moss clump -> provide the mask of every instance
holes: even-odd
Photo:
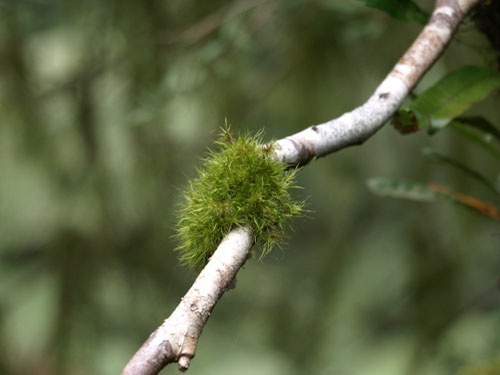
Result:
[[[180,252],[180,261],[191,268],[200,269],[206,264],[225,235],[236,227],[248,225],[253,229],[255,240],[261,247],[261,258],[269,253],[273,247],[283,240],[286,227],[290,219],[299,215],[303,210],[304,203],[293,199],[290,194],[290,188],[296,188],[294,181],[296,170],[287,170],[283,164],[272,159],[271,150],[261,144],[261,133],[254,136],[246,134],[235,139],[227,129],[222,132],[222,139],[216,142],[216,151],[210,150],[198,172],[199,176],[189,183],[188,187],[184,192],[184,204],[180,211],[176,234],[180,244],[176,250]]]

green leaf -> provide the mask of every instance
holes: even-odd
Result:
[[[434,183],[430,183],[426,185],[406,180],[379,177],[369,179],[367,182],[368,187],[374,194],[382,196],[425,202],[432,202],[438,200],[446,201],[454,203],[472,210],[477,213],[495,220],[500,220],[500,211],[496,206],[465,194],[455,192],[448,188]]]
[[[466,165],[460,161],[454,158],[438,153],[431,149],[427,148],[423,150],[423,154],[428,157],[435,161],[440,162],[453,167],[463,172],[481,183],[496,194],[500,194],[500,191],[496,188],[495,184],[489,181],[488,179],[471,167]]]
[[[478,123],[487,125],[487,127],[479,127],[474,124],[467,121],[465,117],[460,117],[453,120],[450,124],[451,128],[467,138],[478,144],[487,151],[500,160],[500,134],[494,134],[499,131],[486,120],[480,117],[474,118],[484,120]],[[499,140],[496,143],[495,140]],[[491,129],[491,131],[486,129]]]
[[[436,193],[425,185],[405,180],[380,177],[377,178],[372,178],[367,181],[367,185],[371,192],[380,196],[386,196],[396,198],[430,202],[436,198]]]
[[[450,123],[455,117],[459,116],[469,108],[474,103],[482,100],[493,90],[500,87],[500,73],[487,68],[468,66],[448,74],[433,86],[424,92],[407,107],[399,109],[393,120],[393,124],[396,128],[395,121],[401,122],[408,118],[417,120],[419,129],[428,129],[431,134],[436,132]],[[477,127],[485,127],[491,130],[489,126],[477,120],[471,122]],[[412,125],[403,123],[402,127]],[[413,117],[408,114],[413,113]]]
[[[461,193],[456,192],[444,186],[437,184],[433,183],[429,183],[427,186],[431,189],[437,193],[437,197],[441,199],[447,200],[472,210],[475,212],[488,217],[495,220],[500,220],[500,210],[494,205],[490,203],[482,201],[474,197]]]
[[[394,18],[406,22],[411,21],[415,21],[425,25],[429,17],[429,14],[421,9],[417,4],[410,0],[360,0],[370,7],[379,9],[387,13]]]
[[[462,124],[467,125],[479,131],[482,131],[484,134],[496,139],[496,140],[500,142],[500,132],[493,124],[483,117],[477,116],[471,116],[467,117],[458,117],[454,119],[456,121]]]

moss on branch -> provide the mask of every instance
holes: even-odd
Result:
[[[208,156],[203,160],[196,179],[190,181],[187,188],[183,191],[184,203],[178,214],[179,221],[175,231],[180,244],[176,249],[180,254],[180,261],[191,268],[200,269],[205,265],[221,241],[232,229],[242,226],[251,226],[256,243],[260,245],[262,258],[283,241],[290,219],[303,213],[304,202],[295,200],[290,194],[290,190],[297,187],[295,183],[296,170],[287,170],[285,165],[272,159],[271,147],[261,145],[262,132],[255,135],[247,133],[236,138],[231,134],[229,129],[224,129],[220,140],[215,143],[215,150],[209,150]]]

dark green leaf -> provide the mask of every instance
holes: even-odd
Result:
[[[410,0],[362,0],[366,5],[370,7],[379,9],[384,11],[393,17],[399,20],[407,22],[410,21],[415,21],[425,25],[430,15],[424,11],[416,4]]]
[[[494,183],[490,182],[488,179],[471,167],[466,165],[460,161],[451,157],[444,155],[427,148],[423,150],[423,154],[428,157],[434,159],[432,160],[437,161],[453,167],[465,173],[480,182],[489,189],[495,193],[500,194],[500,191],[496,188]]]
[[[469,126],[475,129],[482,131],[485,135],[489,135],[495,139],[500,142],[500,132],[493,124],[483,117],[477,116],[471,116],[467,117],[458,117],[453,120]]]
[[[462,118],[457,118],[450,123],[451,128],[453,129],[474,142],[482,146],[482,148],[488,151],[497,158],[500,159],[500,143],[495,141],[495,136],[491,133],[480,129],[466,122],[461,121]]]

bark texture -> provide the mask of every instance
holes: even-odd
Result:
[[[243,265],[253,244],[253,236],[250,228],[239,228],[232,231],[221,243],[207,265],[201,272],[190,289],[182,299],[178,306],[170,316],[158,329],[153,332],[123,370],[122,375],[144,375],[157,374],[163,367],[169,363],[177,361],[179,369],[183,371],[188,369],[190,361],[194,356],[198,339],[216,303],[230,286],[238,271]]]
[[[429,21],[411,47],[401,58],[388,75],[377,88],[372,96],[363,104],[352,111],[325,123],[313,126],[276,142],[275,146],[277,159],[289,165],[305,165],[314,158],[318,158],[352,145],[360,145],[384,125],[395,112],[409,93],[442,53],[452,37],[464,15],[479,1],[475,0],[464,1],[446,0],[438,0],[434,11]]]

